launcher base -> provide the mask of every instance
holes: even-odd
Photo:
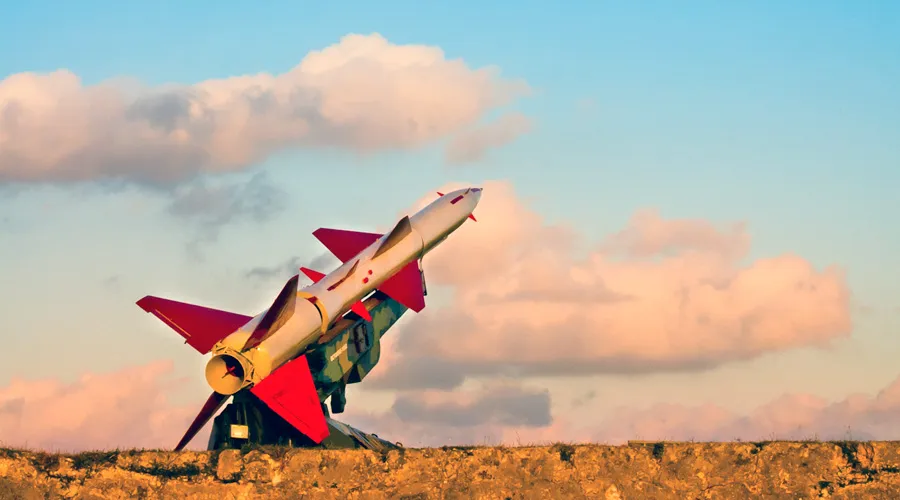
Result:
[[[300,448],[327,449],[368,449],[381,452],[401,448],[400,443],[393,443],[380,438],[376,435],[365,433],[348,425],[330,418],[327,408],[323,403],[322,408],[326,416],[330,434],[322,443],[316,444],[291,426],[248,391],[242,391],[234,395],[233,401],[214,419],[207,450],[215,450],[240,448],[247,445],[273,445]]]

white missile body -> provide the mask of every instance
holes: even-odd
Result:
[[[300,354],[324,333],[333,322],[341,318],[356,303],[374,291],[411,263],[419,261],[469,218],[479,202],[482,192],[479,187],[453,191],[442,196],[412,216],[403,218],[392,231],[378,238],[336,269],[313,284],[290,292],[295,294],[292,311],[285,311],[286,322],[273,328],[273,333],[253,347],[246,348],[245,344],[269,312],[265,311],[254,317],[239,329],[214,345],[211,351],[213,355],[206,367],[206,378],[211,388],[219,394],[230,395],[250,385],[258,383],[275,370]]]

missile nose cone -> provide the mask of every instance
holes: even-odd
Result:
[[[475,203],[477,204],[481,197],[483,189],[474,187],[472,188],[471,189],[471,193],[474,197],[475,199]]]

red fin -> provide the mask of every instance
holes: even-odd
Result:
[[[322,442],[329,434],[327,423],[323,414],[319,397],[305,355],[294,359],[283,365],[252,388],[251,392],[282,418],[317,444]]]
[[[302,272],[314,283],[316,283],[326,276],[325,274],[305,267],[301,267],[300,270]]]
[[[252,317],[152,296],[146,296],[136,302],[142,309],[155,315],[183,337],[189,345],[202,354],[207,354],[215,344],[250,321]]]
[[[471,212],[468,216],[468,218],[476,222],[477,222],[477,220]]]
[[[420,312],[425,307],[424,292],[422,280],[422,276],[419,270],[417,261],[413,260],[390,278],[381,284],[378,289],[406,307],[416,312]]]
[[[363,301],[356,301],[351,307],[351,311],[363,318],[367,321],[371,322],[372,320],[371,314],[362,302]]]
[[[325,228],[320,228],[312,233],[325,246],[339,259],[345,263],[357,255],[357,254],[383,236],[382,234],[351,231]]]
[[[191,441],[196,435],[215,414],[228,398],[228,396],[213,392],[204,405],[180,441],[176,446],[174,450],[179,451]]]

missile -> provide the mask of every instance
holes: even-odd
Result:
[[[224,404],[231,395],[248,389],[277,414],[317,444],[326,439],[329,431],[305,352],[349,311],[371,322],[371,314],[362,299],[377,291],[417,313],[424,309],[425,286],[420,264],[424,257],[469,219],[476,220],[473,214],[482,194],[482,188],[471,187],[444,194],[412,216],[405,216],[386,234],[319,228],[313,233],[343,264],[328,274],[305,268],[300,270],[314,283],[299,289],[299,273],[289,279],[268,309],[253,317],[147,295],[136,304],[156,316],[182,336],[198,352],[212,355],[205,367],[205,377],[213,392],[175,449],[181,450]]]

